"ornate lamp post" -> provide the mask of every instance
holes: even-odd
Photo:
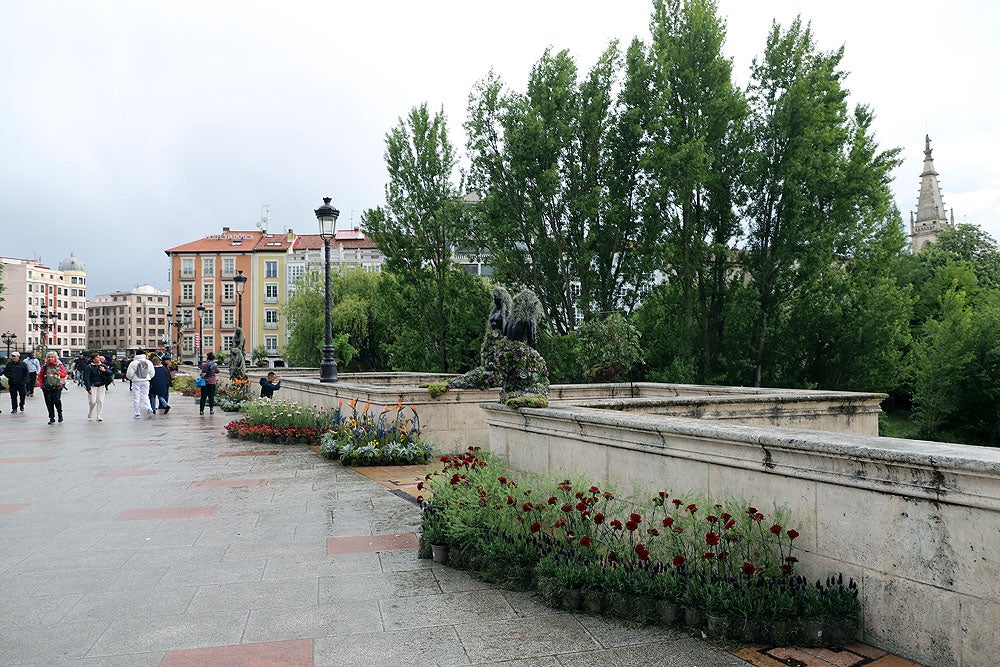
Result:
[[[339,210],[330,205],[331,197],[323,197],[324,204],[314,211],[320,226],[320,235],[324,244],[325,270],[325,344],[323,350],[323,359],[321,363],[321,371],[320,382],[332,383],[337,381],[337,367],[332,340],[331,300],[330,281],[330,242],[334,238],[336,229],[336,222],[339,216]]]
[[[173,317],[172,313],[166,313],[167,325],[167,333],[163,336],[163,340],[165,347],[165,359],[169,360],[171,357],[171,348],[172,338],[171,329],[173,325],[172,319]]]
[[[49,343],[48,338],[48,333],[50,330],[55,331],[56,327],[55,321],[58,317],[57,312],[49,312],[44,310],[39,313],[29,312],[29,317],[32,321],[31,328],[41,331],[41,343],[40,348],[43,352],[47,351]]]
[[[178,355],[179,361],[183,361],[181,350],[182,327],[183,328],[191,325],[191,319],[184,319],[179,308],[174,317],[176,322],[175,325],[177,331],[176,334],[176,348],[178,351]]]
[[[7,331],[2,334],[0,334],[0,338],[7,347],[7,353],[6,355],[8,359],[10,358],[11,348],[12,343],[15,343],[17,338],[16,334],[9,331]]]
[[[242,329],[242,300],[248,278],[244,275],[242,270],[238,270],[236,275],[233,279],[235,285],[235,289],[238,300],[238,318],[237,322],[238,328]]]
[[[196,309],[198,312],[198,361],[199,367],[203,362],[203,346],[204,348],[202,331],[203,323],[203,314],[206,309],[201,302]]]

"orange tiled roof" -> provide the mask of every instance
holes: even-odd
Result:
[[[293,250],[314,250],[323,248],[323,240],[317,233],[316,235],[297,235],[294,244]],[[352,249],[375,249],[375,245],[366,235],[358,239],[334,239],[331,243],[331,247],[334,248],[341,246]]]
[[[201,239],[174,247],[164,251],[167,255],[183,253],[242,252],[252,252],[260,241],[264,234],[258,230],[248,231],[241,231],[224,229],[221,234],[207,236]]]

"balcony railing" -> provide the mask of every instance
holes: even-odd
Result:
[[[279,323],[275,322],[266,322],[263,324],[263,328],[269,330],[275,330],[279,328]]]

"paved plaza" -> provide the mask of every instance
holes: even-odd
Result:
[[[117,382],[109,392],[102,422],[87,419],[86,392],[73,384],[64,395],[64,423],[48,426],[41,391],[28,400],[24,413],[10,414],[7,393],[2,396],[0,451],[0,665],[70,665],[110,667],[205,665],[217,666],[516,665],[524,667],[662,665],[682,667],[747,666],[744,661],[683,633],[653,628],[633,629],[602,618],[551,610],[526,593],[502,591],[461,572],[417,558],[418,507],[378,482],[306,449],[227,439],[223,428],[233,413],[199,416],[195,400],[173,393],[170,414],[134,420],[127,383]]]

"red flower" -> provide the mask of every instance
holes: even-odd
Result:
[[[672,501],[673,504],[678,507],[683,504],[682,500],[678,498],[674,498]]]
[[[522,504],[522,510],[523,512],[527,512],[532,511],[533,507],[532,503],[528,502]]]
[[[747,510],[747,514],[751,516],[751,517],[755,515],[758,511],[757,508],[753,507],[749,507]]]
[[[782,527],[779,525],[775,524],[770,527],[770,532],[775,535],[779,535],[782,531]]]
[[[763,514],[758,512],[752,516],[752,519],[757,522],[759,522],[764,519],[764,515]]]
[[[649,558],[649,553],[644,544],[637,544],[634,549],[640,561],[647,561]]]
[[[678,555],[673,558],[673,566],[675,567],[679,567],[685,563],[685,559],[684,556],[682,556]]]
[[[599,493],[599,488],[595,486],[591,486],[589,490],[592,494],[596,494]]]
[[[657,536],[661,533],[655,528],[651,528],[647,530],[651,536]]]
[[[605,492],[604,491],[603,496],[606,500],[613,500],[614,496],[609,492]]]
[[[710,515],[707,517],[707,521],[711,523],[715,523],[718,519],[715,515]]]
[[[622,528],[622,524],[620,520],[616,519],[615,519],[611,521],[611,525],[614,529],[619,530],[623,529]]]
[[[667,517],[665,518],[664,518],[662,523],[664,527],[668,528],[672,526],[675,520],[671,517]]]
[[[530,529],[532,533],[537,533],[541,529],[541,525],[540,522],[536,521],[535,522],[531,524]]]
[[[630,531],[634,531],[638,528],[638,524],[630,520],[625,523],[625,528],[629,530]]]
[[[568,504],[564,504],[561,508],[561,512],[562,511],[566,513],[571,512],[573,508],[572,506]]]
[[[781,565],[779,569],[786,574],[792,574],[792,567],[789,565]]]
[[[547,502],[549,505],[553,505],[557,502],[557,498],[553,496],[554,497],[550,497]]]
[[[742,573],[747,576],[753,575],[756,570],[753,564],[749,562],[745,562],[742,567]]]
[[[708,532],[705,537],[706,543],[710,546],[714,546],[718,545],[720,541],[720,537],[717,533],[713,532]]]
[[[417,487],[416,485],[417,490],[423,490],[424,486],[424,484],[421,480],[421,482],[418,482]]]
[[[728,558],[729,552],[719,552],[717,555],[717,559],[720,561],[724,561]]]
[[[554,522],[553,527],[556,528],[563,528],[566,524],[566,520],[564,519],[558,519],[558,520]]]
[[[507,484],[507,480],[505,477],[501,476],[502,477],[498,477],[498,481],[503,485],[505,485]]]
[[[685,508],[692,514],[696,513],[698,508],[695,504],[690,504]]]
[[[585,536],[580,539],[580,545],[584,547],[588,547],[592,545],[592,538],[588,536]]]
[[[706,560],[710,560],[715,558],[715,556],[714,552],[705,552],[707,553],[703,554],[703,559]]]
[[[791,556],[789,556],[784,559],[788,563],[797,563],[798,561],[797,557]]]
[[[787,532],[788,537],[793,540],[799,536],[799,534],[797,531],[793,529],[789,529]]]
[[[509,505],[514,505],[516,501],[515,500],[512,496],[508,495],[506,500],[506,504]]]
[[[735,519],[729,519],[724,526],[727,530],[732,528],[735,524]]]
[[[723,513],[721,517],[723,521],[724,522],[728,522],[732,517],[733,516],[728,513]]]
[[[586,502],[581,501],[576,504],[576,509],[581,512],[583,512],[587,510],[588,506]]]
[[[597,513],[593,518],[594,522],[596,525],[600,525],[604,523],[605,517],[603,513]]]
[[[632,513],[631,515],[630,513],[630,521],[637,524],[641,522],[641,515],[640,515],[636,513]]]

